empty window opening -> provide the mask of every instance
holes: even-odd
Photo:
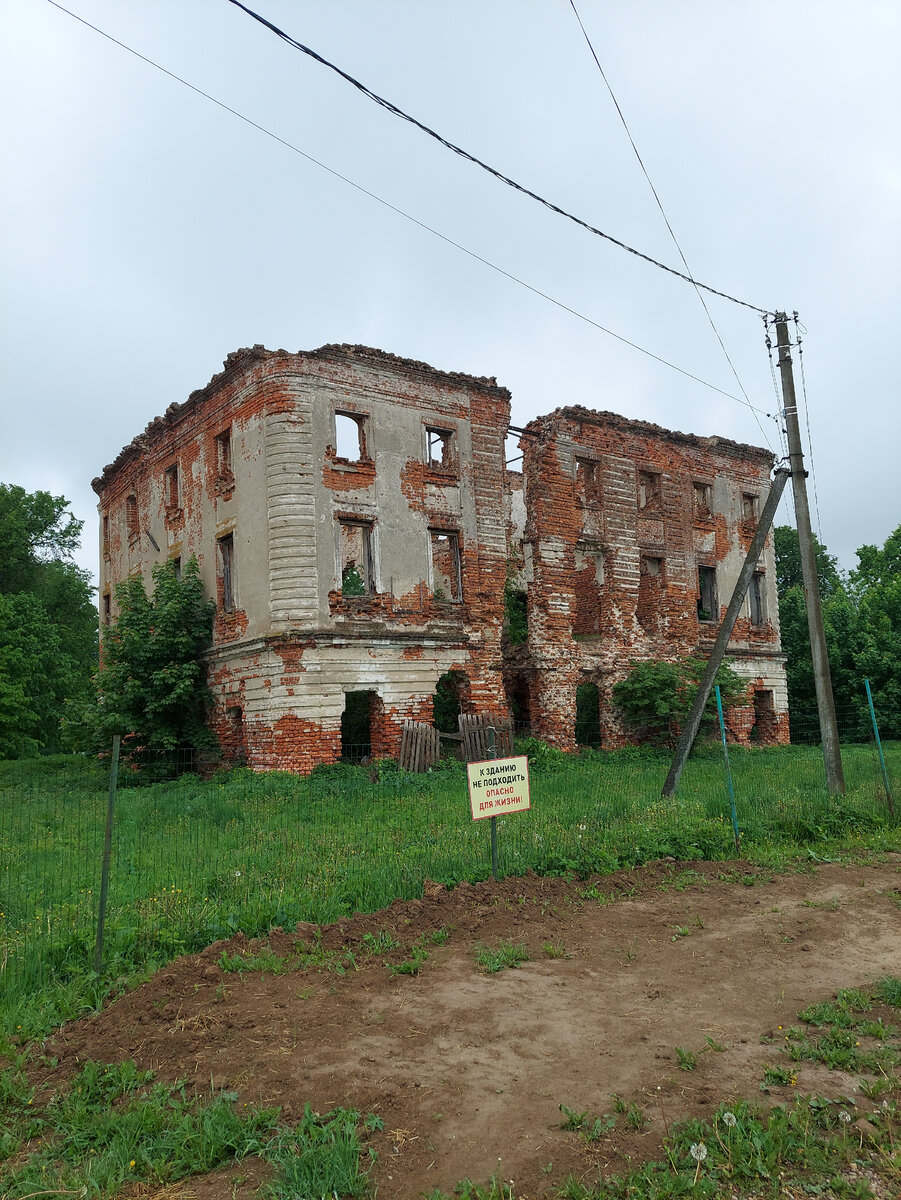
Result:
[[[131,494],[126,497],[126,523],[127,533],[130,541],[136,540],[139,536],[138,513],[138,508],[136,495]]]
[[[335,412],[336,457],[349,462],[356,462],[366,457],[365,421],[363,417],[355,414],[343,412]]]
[[[744,493],[742,496],[742,519],[748,521],[756,521],[758,517],[758,496],[754,494]]]
[[[102,547],[104,556],[109,556],[110,550],[110,537],[109,516],[104,514],[102,521]]]
[[[217,435],[215,439],[216,453],[216,469],[217,479],[224,482],[231,480],[233,474],[232,465],[232,453],[231,432],[229,428]]]
[[[529,679],[526,674],[520,672],[512,675],[506,682],[506,693],[514,728],[518,732],[528,732],[531,728],[531,701]]]
[[[657,473],[639,471],[638,476],[638,506],[640,510],[659,510],[661,497],[661,476]]]
[[[575,487],[576,501],[584,507],[597,505],[599,500],[598,464],[594,460],[576,457]]]
[[[749,733],[752,741],[763,745],[772,744],[777,741],[778,722],[775,711],[773,691],[765,689],[755,689],[753,698],[754,710],[754,725]]]
[[[601,632],[601,608],[604,579],[604,552],[596,542],[584,541],[577,542],[574,553],[574,602],[572,632],[575,637],[597,637]]]
[[[341,756],[344,761],[358,762],[371,756],[372,726],[372,714],[374,706],[378,704],[378,695],[373,691],[347,692],[345,699],[345,707],[341,719]]]
[[[710,484],[702,482],[695,482],[693,486],[694,492],[694,502],[695,516],[703,518],[709,518],[712,512],[712,489]]]
[[[226,709],[225,727],[220,739],[223,749],[229,761],[234,765],[242,765],[246,763],[246,740],[243,709],[239,706],[232,706]]]
[[[657,632],[659,626],[662,600],[663,580],[663,558],[642,555],[640,561],[640,570],[637,609],[636,613],[639,624],[649,633]]]
[[[749,590],[750,616],[751,626],[763,626],[766,622],[765,574],[758,572],[752,576]]]
[[[524,456],[519,444],[520,436],[518,433],[510,433],[508,432],[505,437],[504,449],[505,457],[505,464],[508,469],[513,469],[519,474],[522,470],[521,464]]]
[[[455,465],[454,446],[454,438],[453,431],[434,427],[426,427],[426,462],[429,467],[441,469],[450,469]]]
[[[180,505],[180,491],[179,472],[178,465],[174,464],[165,470],[164,485],[165,503],[166,509],[177,509]]]
[[[232,533],[217,539],[219,574],[219,597],[221,609],[226,612],[232,612],[236,606],[236,597],[234,567],[234,542]]]
[[[111,595],[108,589],[103,593],[102,600],[102,621],[105,626],[111,623]]]
[[[515,587],[508,583],[504,591],[505,607],[505,623],[504,628],[509,645],[518,645],[526,643],[528,639],[528,600],[526,591]]]
[[[432,569],[432,592],[434,600],[458,602],[461,598],[461,575],[459,537],[457,533],[434,530],[430,530]]]
[[[717,592],[716,568],[701,565],[698,569],[698,588],[697,611],[698,620],[704,622],[717,621],[719,614]]]
[[[339,573],[342,596],[365,596],[375,591],[372,567],[372,525],[367,522],[355,522],[341,520],[339,524]]]
[[[576,692],[575,740],[578,745],[599,747],[601,743],[599,693],[596,685],[588,681],[579,685]]]
[[[169,561],[171,561],[175,577],[177,580],[181,580],[182,570],[182,561],[180,556],[175,556]]]
[[[439,677],[433,698],[433,726],[442,733],[457,734],[459,727],[458,720],[463,707],[463,696],[468,688],[469,680],[464,672],[450,670]]]

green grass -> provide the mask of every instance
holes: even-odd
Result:
[[[27,1037],[39,1035],[62,1021],[94,1010],[105,996],[172,958],[240,930],[252,937],[302,921],[325,924],[357,911],[376,911],[395,899],[419,897],[425,877],[449,886],[490,877],[487,830],[470,818],[463,767],[454,763],[415,777],[383,763],[378,770],[340,765],[319,769],[309,777],[239,771],[204,781],[192,776],[139,788],[125,770],[117,796],[103,970],[98,978],[91,973],[107,792],[105,766],[77,755],[0,764],[0,1029]],[[676,799],[659,798],[668,758],[644,751],[532,757],[532,810],[498,819],[500,874],[602,874],[662,857],[729,860],[735,853],[719,754],[705,750],[689,761]],[[872,747],[852,746],[843,748],[848,792],[839,802],[826,797],[821,752],[814,746],[731,752],[744,859],[775,869],[805,856],[814,860],[901,848],[901,830],[888,821]],[[888,743],[886,752],[892,777],[901,778],[901,743]],[[603,903],[616,898],[591,885],[583,896]]]
[[[239,1103],[235,1094],[216,1090],[206,1094],[189,1093],[183,1084],[156,1083],[153,1071],[140,1071],[130,1062],[113,1065],[87,1061],[69,1085],[54,1093],[36,1093],[26,1080],[24,1055],[8,1054],[12,1064],[0,1074],[0,1195],[11,1200],[32,1195],[67,1194],[105,1198],[138,1183],[164,1185],[255,1154],[272,1165],[274,1174],[265,1191],[272,1200],[336,1194],[352,1198],[368,1195],[372,1154],[365,1155],[360,1138],[382,1126],[379,1118],[370,1114],[361,1125],[357,1111],[338,1109],[319,1117],[307,1104],[301,1121],[292,1128],[279,1123],[279,1109]]]
[[[834,1001],[811,1005],[797,1013],[804,1026],[792,1026],[784,1034],[784,1051],[793,1062],[809,1061],[823,1064],[831,1069],[852,1073],[876,1075],[884,1079],[893,1078],[892,1071],[901,1064],[901,1046],[896,1025],[872,1014],[874,1003],[880,1001],[892,1008],[901,1008],[901,980],[890,976],[879,982],[873,990],[847,989],[838,992]],[[769,1079],[765,1078],[765,1083],[774,1082],[776,1073],[784,1074],[781,1069],[768,1067]]]
[[[861,1197],[872,1193],[856,1189],[839,1173],[853,1164],[871,1166],[896,1184],[899,1176],[898,1138],[901,1131],[901,1106],[895,1098],[866,1113],[872,1131],[865,1140],[851,1124],[859,1115],[852,1104],[807,1095],[794,1097],[790,1104],[764,1108],[742,1101],[719,1105],[710,1120],[693,1119],[672,1126],[663,1142],[664,1160],[645,1163],[626,1173],[592,1179],[589,1169],[558,1184],[551,1193],[560,1200],[676,1200],[680,1198],[712,1198],[739,1193],[776,1200],[794,1185],[791,1194],[825,1195],[828,1186],[835,1197]],[[614,1117],[590,1119],[589,1114],[560,1105],[565,1118],[562,1128],[589,1142],[603,1138],[615,1125]],[[482,1188],[464,1179],[453,1195],[478,1200],[505,1200],[514,1194],[495,1178]],[[435,1191],[428,1200],[450,1200],[446,1193]],[[640,1109],[629,1127],[641,1128]]]
[[[497,946],[480,945],[475,948],[475,959],[479,968],[487,974],[493,974],[507,968],[516,968],[522,963],[528,961],[530,957],[528,950],[523,942],[514,943],[512,939],[499,939]]]
[[[573,956],[567,950],[563,943],[550,940],[546,940],[542,942],[542,949],[545,955],[551,959],[569,959]]]

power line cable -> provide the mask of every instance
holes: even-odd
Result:
[[[393,103],[373,91],[360,81],[309,47],[295,39],[273,23],[238,0],[227,0],[265,27],[290,46],[330,69],[375,103],[393,115],[409,123],[454,153],[484,170],[502,182],[583,228],[656,267],[710,293],[762,314],[770,311],[693,279],[690,274],[686,274],[659,261],[594,226],[536,193],[449,140]]]
[[[793,316],[796,331],[796,339],[802,386],[802,392],[805,414],[805,422],[810,462],[810,471],[814,495],[814,503],[817,519],[818,534],[821,543],[823,539],[818,497],[817,481],[812,443],[809,407],[807,398],[806,383],[804,368],[801,333],[806,331],[799,321],[797,312]]]
[[[504,277],[607,335],[699,384],[727,398],[741,402],[740,398],[660,356],[610,329],[551,295],[501,267],[370,190],[364,186],[314,157],[272,131],[193,84],[66,8],[55,0],[46,0],[51,5],[101,36],[195,93],[356,190],[371,199]],[[767,416],[762,409],[755,409]]]
[[[664,222],[710,325],[748,407],[753,410],[753,406],[713,318],[663,206],[660,197],[643,161],[621,107],[597,55],[592,42],[579,13],[574,0],[568,0],[592,57],[610,96],[636,158],[653,196]],[[772,445],[755,411],[755,420],[768,447],[772,450]]]

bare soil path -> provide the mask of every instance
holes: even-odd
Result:
[[[85,1058],[152,1066],[163,1078],[235,1089],[241,1103],[260,1100],[282,1106],[286,1120],[298,1117],[307,1101],[319,1112],[341,1105],[379,1114],[385,1126],[370,1142],[380,1152],[374,1175],[380,1200],[417,1197],[439,1187],[450,1193],[461,1177],[513,1179],[518,1197],[539,1196],[570,1173],[586,1179],[659,1155],[664,1125],[691,1114],[708,1115],[719,1101],[757,1097],[765,1063],[783,1062],[778,1045],[801,1007],[901,971],[901,856],[862,867],[818,864],[808,872],[773,876],[747,864],[664,862],[592,881],[528,878],[445,889],[427,884],[425,897],[322,928],[272,933],[267,945],[289,959],[305,948],[343,959],[343,974],[323,963],[283,974],[225,973],[217,964],[222,951],[252,955],[265,943],[235,939],[176,962],[97,1016],[64,1027],[46,1050],[60,1059],[52,1076],[65,1077]],[[560,1103],[598,1115],[612,1110],[611,1093],[638,1104],[648,1121],[644,1131],[619,1127],[591,1148],[561,1126]],[[258,1187],[262,1168],[246,1163],[185,1184],[184,1195],[238,1200]],[[478,969],[474,951],[501,939],[525,943],[531,960],[492,975]],[[800,1063],[796,1090],[859,1096],[856,1078]],[[417,975],[392,974],[387,965],[406,961],[417,938],[429,954]],[[373,954],[372,940],[385,931],[404,948]],[[680,1070],[677,1045],[697,1055],[696,1070]]]

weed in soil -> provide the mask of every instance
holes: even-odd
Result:
[[[401,975],[413,976],[418,974],[428,958],[428,952],[420,945],[414,945],[411,949],[410,956],[398,963],[385,963],[386,967],[390,975],[394,976]]]
[[[524,962],[529,961],[529,954],[525,945],[522,941],[514,943],[512,939],[500,939],[495,948],[483,944],[476,947],[475,956],[479,968],[488,974],[496,973],[508,967],[517,967]]]
[[[547,940],[542,943],[542,949],[547,958],[554,959],[569,959],[573,956],[566,950],[564,943]]]
[[[400,947],[400,943],[389,931],[381,930],[376,934],[369,932],[362,937],[361,944],[368,952],[374,955],[388,953]]]
[[[696,1054],[689,1050],[676,1045],[675,1050],[677,1056],[679,1068],[685,1071],[692,1071],[696,1069],[698,1065],[698,1060]]]

